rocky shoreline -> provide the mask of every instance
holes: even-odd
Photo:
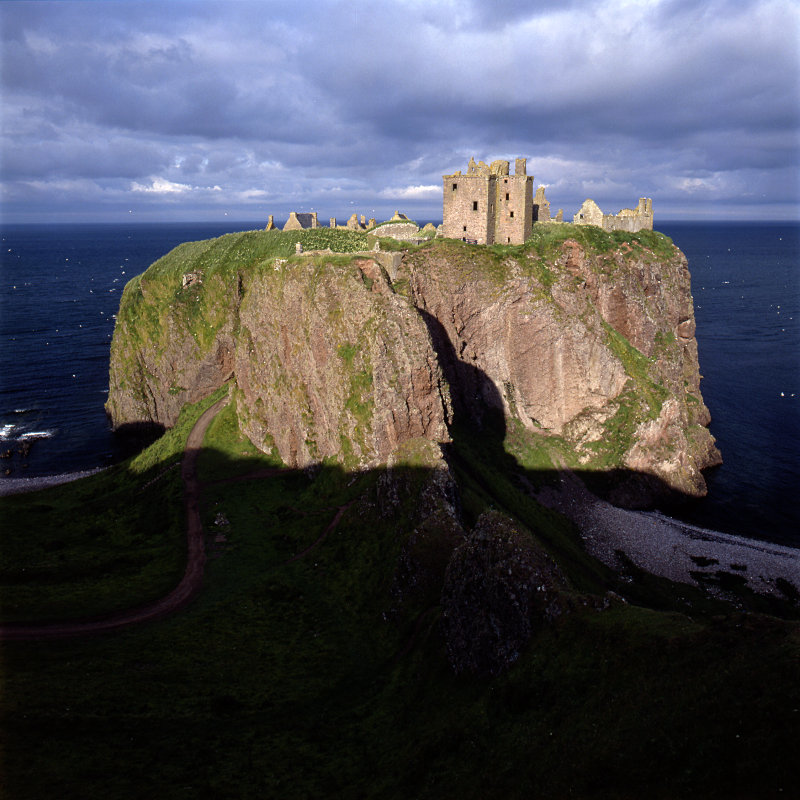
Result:
[[[800,549],[701,528],[654,512],[636,511],[619,508],[589,492],[579,479],[565,471],[558,488],[547,487],[536,494],[538,501],[570,518],[579,527],[588,553],[623,575],[633,565],[647,572],[674,581],[702,587],[715,595],[731,599],[728,589],[745,587],[757,593],[796,600],[800,599]]]
[[[101,467],[90,470],[80,471],[49,476],[25,478],[0,478],[0,497],[23,493],[31,492],[67,483],[99,473],[105,468]]]

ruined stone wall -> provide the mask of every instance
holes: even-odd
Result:
[[[648,198],[640,198],[636,209],[622,209],[617,215],[603,215],[603,229],[608,230],[622,230],[630,232],[635,232],[642,229],[653,230],[653,221],[652,200]]]
[[[584,201],[578,212],[574,215],[573,220],[574,224],[591,225],[595,225],[599,227],[603,227],[603,215],[602,211],[596,203],[591,198]]]
[[[551,218],[550,204],[545,195],[545,187],[541,185],[537,188],[533,203],[533,222],[549,222]]]
[[[653,230],[653,221],[652,200],[648,198],[640,198],[636,209],[623,209],[617,214],[604,214],[593,200],[587,199],[572,220],[577,224],[588,224],[600,227],[607,231],[621,230],[630,232],[634,232],[645,229]]]
[[[344,227],[349,230],[361,231],[366,227],[360,222],[356,213],[353,213],[346,223]]]
[[[416,241],[420,239],[420,233],[418,225],[410,220],[405,222],[392,222],[389,224],[384,224],[377,226],[373,232],[376,236],[383,237],[390,237],[400,241]]]

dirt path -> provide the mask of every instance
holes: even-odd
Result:
[[[345,512],[352,506],[354,501],[339,507],[336,514],[331,522],[325,529],[315,542],[310,545],[301,552],[290,558],[285,564],[289,564],[301,559],[319,545],[337,526]]]
[[[206,431],[214,417],[229,402],[226,396],[204,412],[193,427],[188,437],[181,466],[181,475],[184,486],[184,502],[187,524],[188,557],[184,576],[176,588],[166,596],[154,602],[135,609],[116,613],[93,621],[40,624],[11,624],[0,627],[0,639],[5,641],[18,640],[44,640],[110,632],[129,625],[161,618],[185,606],[197,593],[201,587],[206,559],[199,503],[200,499],[200,484],[197,474],[197,461]]]

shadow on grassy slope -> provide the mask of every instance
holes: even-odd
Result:
[[[554,557],[569,580],[576,608],[540,630],[508,672],[492,680],[455,676],[448,662],[439,626],[441,583],[453,541],[415,551],[416,571],[401,568],[413,534],[429,524],[427,542],[436,541],[436,514],[424,515],[435,466],[413,449],[393,468],[350,473],[333,464],[275,474],[276,464],[240,436],[232,406],[222,411],[208,432],[199,467],[205,485],[203,518],[209,559],[202,593],[190,607],[175,616],[106,636],[61,642],[6,644],[3,648],[4,789],[8,798],[109,796],[276,797],[692,797],[763,796],[800,788],[795,748],[800,728],[800,686],[795,678],[800,649],[797,623],[759,614],[741,614],[693,589],[635,573],[627,583],[586,554],[571,523],[535,503],[525,487],[559,479],[553,469],[525,470],[503,447],[506,432],[496,397],[479,372],[440,352],[451,386],[456,385],[454,440],[447,448],[462,524],[468,532],[487,508],[505,512]],[[94,615],[155,598],[180,577],[184,555],[179,464],[188,429],[216,396],[185,410],[176,428],[127,464],[76,484],[3,500],[0,509],[15,526],[2,540],[3,613],[10,618]],[[580,604],[582,597],[608,601],[608,590],[629,600]],[[480,398],[483,414],[470,415],[470,398]]]
[[[542,630],[509,672],[490,681],[453,675],[445,655],[436,615],[423,613],[436,598],[431,585],[397,610],[393,588],[400,554],[430,469],[403,465],[394,474],[399,503],[392,517],[383,517],[378,502],[386,472],[376,470],[352,475],[334,466],[251,479],[243,476],[275,467],[238,440],[239,455],[232,459],[233,442],[206,450],[201,468],[207,482],[204,518],[210,555],[203,593],[188,609],[168,619],[94,639],[3,646],[4,790],[8,798],[109,796],[434,798],[447,797],[724,797],[763,796],[800,786],[794,750],[800,727],[800,687],[795,677],[800,648],[796,624],[701,603],[691,615],[630,604],[568,614]],[[488,505],[512,511],[540,536],[568,574],[577,593],[615,587],[614,576],[582,555],[568,525],[523,497],[509,477],[486,473],[467,445],[459,443],[458,473],[465,523]],[[115,481],[130,484],[125,495],[151,507],[152,493],[172,474],[155,465],[134,476],[121,470]],[[668,599],[642,584],[640,594],[666,606]],[[338,525],[318,541],[341,506],[349,504]],[[59,506],[45,494],[37,502]]]

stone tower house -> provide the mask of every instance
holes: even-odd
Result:
[[[497,160],[488,166],[482,161],[477,163],[471,158],[465,175],[460,172],[443,176],[443,235],[449,238],[464,239],[480,244],[522,244],[531,232],[533,220],[533,177],[526,174],[526,158],[517,158],[515,162],[515,175],[509,175],[509,161]]]

